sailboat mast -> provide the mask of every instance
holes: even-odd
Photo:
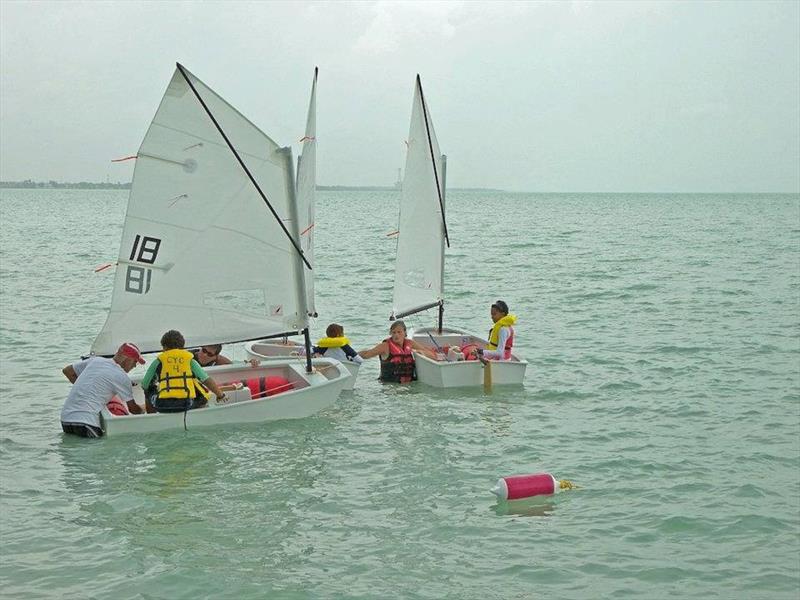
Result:
[[[294,277],[298,304],[297,310],[304,323],[304,334],[306,350],[306,372],[312,373],[310,339],[309,334],[307,312],[308,314],[305,278],[303,267],[303,261],[308,264],[301,250],[295,259]],[[291,147],[280,148],[285,160],[285,167],[284,171],[286,178],[285,183],[289,198],[289,216],[292,239],[297,242],[300,237],[295,185],[296,185]]]
[[[443,325],[444,299],[444,271],[445,257],[444,238],[441,244],[441,265],[440,269],[441,277],[441,284],[442,296],[440,300],[438,315],[438,332],[441,336]],[[441,204],[443,213],[444,214],[445,203],[447,159],[446,155],[442,154],[441,156],[442,174]]]
[[[302,154],[300,154],[297,158],[297,168],[295,176],[295,189],[298,190],[299,186],[299,178],[301,170],[301,166]]]
[[[417,83],[420,95],[428,142],[437,190],[442,218],[442,223],[444,231],[444,238],[449,249],[449,237],[446,223],[444,205],[443,193],[440,184],[432,142],[426,104],[419,74],[417,74]]]

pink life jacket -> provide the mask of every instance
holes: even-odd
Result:
[[[504,360],[510,360],[512,356],[512,350],[514,338],[515,333],[513,327],[508,326],[510,333],[504,348],[503,355]]]

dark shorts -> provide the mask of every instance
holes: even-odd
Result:
[[[102,429],[88,424],[80,423],[67,423],[61,422],[62,430],[66,433],[88,438],[97,438],[101,437],[105,434]]]
[[[204,398],[199,398],[187,400],[183,399],[157,399],[157,398],[152,401],[157,412],[166,413],[184,412],[185,411],[205,407],[208,401]]]

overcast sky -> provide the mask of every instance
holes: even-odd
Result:
[[[448,157],[448,186],[533,191],[697,191],[701,192],[800,191],[800,2],[561,2],[557,3],[435,2],[36,2],[0,0],[0,180],[129,181],[134,161],[111,164],[112,159],[136,153],[178,60],[280,144],[295,146],[303,133],[313,68],[319,65],[318,114],[318,183],[323,184],[392,185],[403,162],[415,74],[419,72],[442,150]]]

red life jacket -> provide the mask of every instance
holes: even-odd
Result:
[[[406,383],[417,379],[414,357],[412,353],[411,342],[408,338],[405,340],[402,348],[393,342],[391,338],[386,339],[389,351],[387,359],[380,358],[381,365],[380,380],[386,382]]]
[[[293,389],[293,384],[286,378],[279,376],[267,376],[265,377],[254,377],[240,382],[244,385],[249,388],[253,399],[258,399],[266,396],[270,396]]]

